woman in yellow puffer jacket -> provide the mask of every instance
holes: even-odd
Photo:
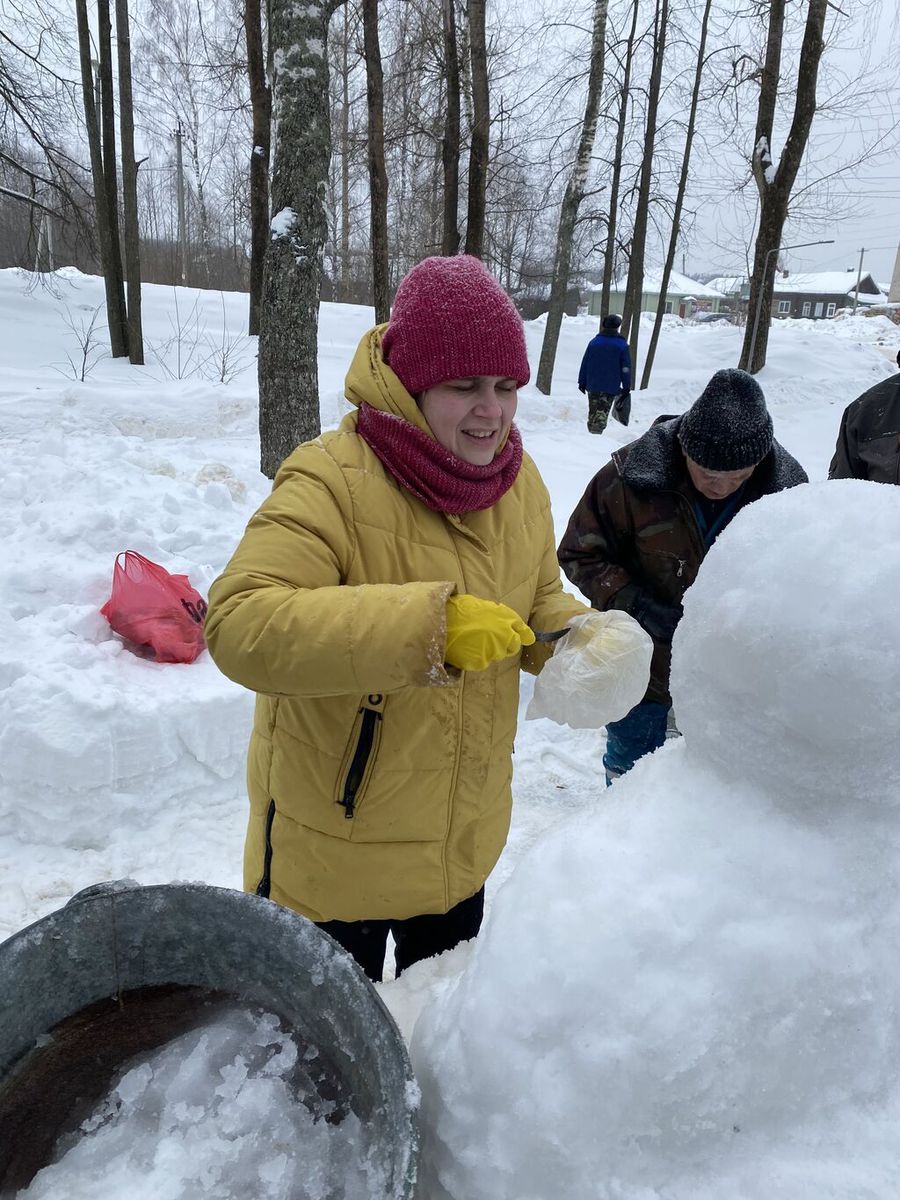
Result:
[[[535,641],[532,630],[558,630],[589,608],[562,591],[548,493],[513,424],[518,389],[530,378],[522,322],[507,295],[477,259],[459,256],[424,260],[400,284],[390,322],[363,337],[347,377],[347,397],[359,408],[335,430],[301,446],[286,460],[227,568],[211,589],[206,633],[211,654],[223,673],[259,694],[248,767],[251,809],[245,852],[245,887],[310,917],[346,947],[372,978],[380,980],[388,930],[395,936],[397,971],[476,935],[482,919],[484,884],[505,843],[510,819],[512,754],[517,715],[519,668],[537,673],[553,648]]]

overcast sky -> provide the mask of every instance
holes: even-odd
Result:
[[[853,13],[852,25],[844,19],[839,30],[833,26],[840,18],[831,14],[826,31],[832,35],[816,94],[821,104],[830,96],[840,105],[840,113],[817,112],[810,143],[798,183],[828,174],[869,146],[880,144],[876,155],[840,175],[827,195],[816,193],[816,200],[799,219],[788,222],[782,244],[832,239],[834,243],[789,251],[783,261],[793,271],[856,270],[863,248],[863,271],[889,285],[900,239],[900,8],[895,0],[851,0],[844,12]],[[710,195],[709,211],[699,214],[686,256],[688,270],[742,271],[749,230],[755,237],[756,186],[748,187],[740,198],[713,200],[715,186],[730,169],[738,176],[744,165],[736,151],[732,162],[698,163],[701,191]],[[786,56],[784,71],[796,71],[796,60]],[[779,153],[784,141],[774,137],[774,150]]]

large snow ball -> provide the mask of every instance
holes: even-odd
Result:
[[[424,1195],[431,1200],[800,1200],[870,1200],[900,1195],[896,1143],[898,1024],[898,859],[891,812],[839,813],[823,829],[772,803],[758,790],[691,760],[683,739],[643,761],[605,795],[593,814],[563,823],[530,848],[499,892],[461,980],[423,1011],[414,1033],[411,1056],[422,1093]],[[825,1186],[817,1165],[825,1157],[834,1167]]]
[[[760,500],[744,509],[713,546],[684,602],[685,614],[674,639],[671,687],[676,716],[691,755],[719,768],[724,774],[754,782],[785,802],[866,799],[900,799],[900,530],[900,487],[848,480],[808,484]]]

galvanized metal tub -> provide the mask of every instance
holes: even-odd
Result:
[[[387,1182],[386,1199],[409,1200],[415,1195],[418,1143],[415,1084],[402,1036],[369,980],[348,955],[311,922],[267,900],[240,892],[191,883],[144,887],[120,882],[87,889],[63,907],[0,944],[0,1197],[16,1193],[47,1163],[58,1138],[79,1125],[126,1061],[162,1045],[230,1003],[276,1014],[299,1043],[316,1049],[316,1093],[328,1121],[335,1125],[350,1110],[364,1123]]]

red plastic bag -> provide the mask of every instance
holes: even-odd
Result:
[[[207,604],[185,575],[174,575],[137,552],[128,551],[119,554],[116,559],[110,598],[100,611],[115,632],[140,647],[147,647],[158,662],[192,663],[205,648],[203,625]]]

